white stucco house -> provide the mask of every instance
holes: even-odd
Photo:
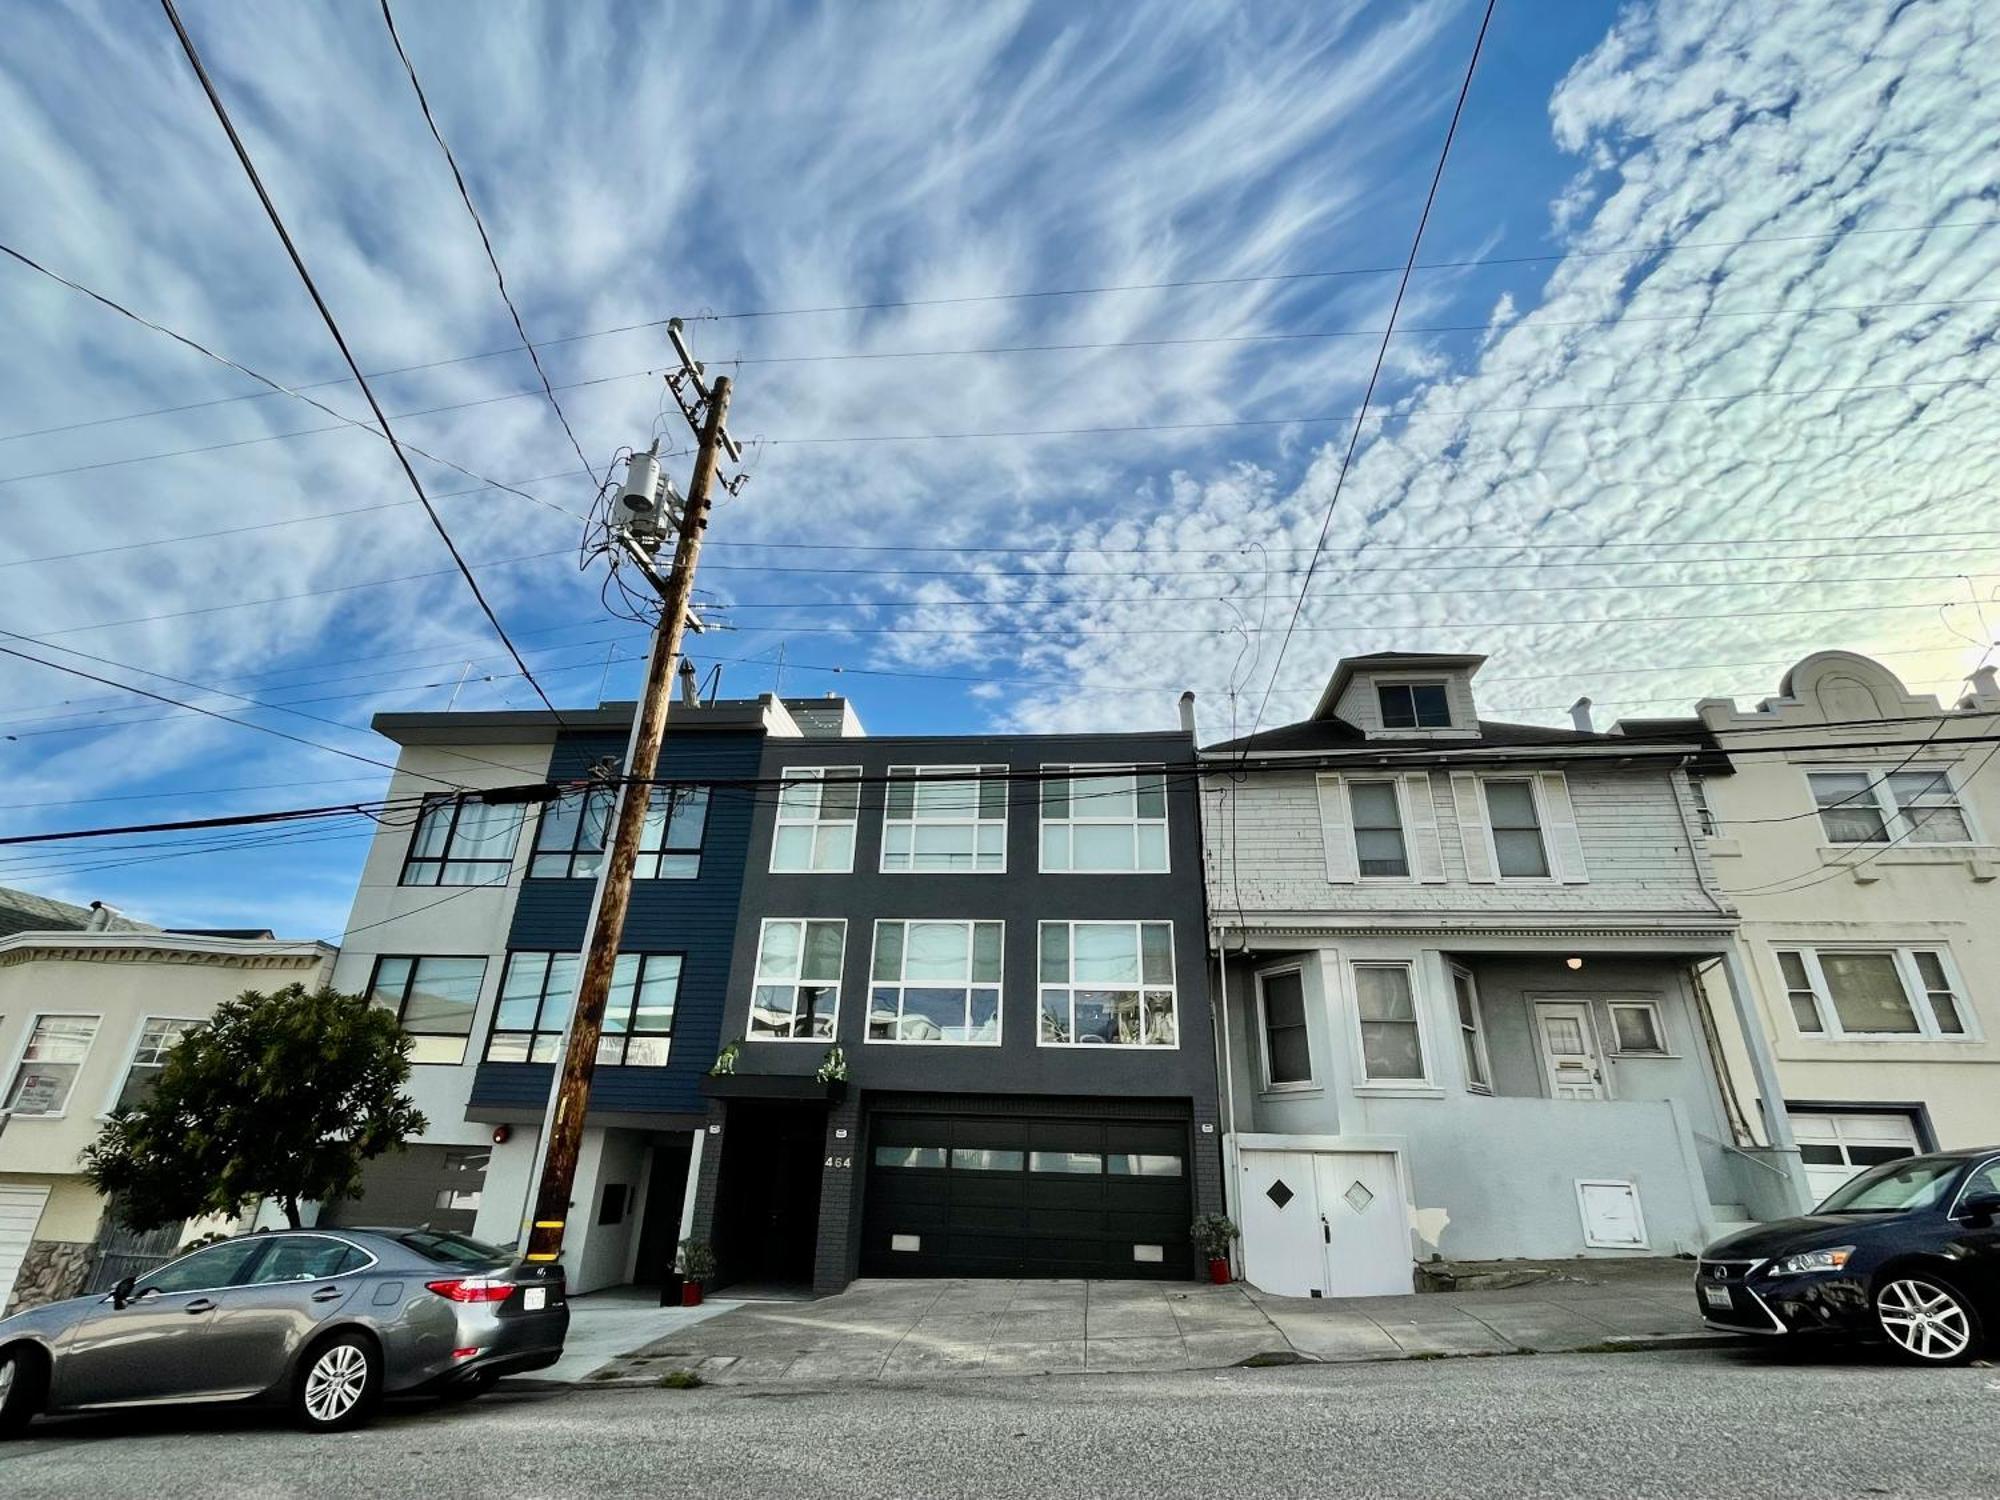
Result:
[[[1274,1294],[1329,1296],[1411,1292],[1416,1262],[1682,1253],[1741,1223],[1799,1212],[1805,1190],[1786,1115],[1758,1121],[1735,1101],[1775,1091],[1774,1060],[1761,1032],[1739,1025],[1754,1013],[1735,911],[1711,868],[1685,766],[1700,748],[1690,736],[1651,739],[1482,721],[1474,697],[1480,656],[1385,653],[1340,661],[1312,717],[1204,750],[1204,841],[1222,1046],[1225,1164],[1247,1280]],[[1722,1029],[1746,1039],[1733,1056],[1717,1045]]]
[[[1781,1116],[1798,1143],[1815,1200],[1868,1165],[1929,1148],[1978,1146],[2000,1141],[2000,745],[2000,686],[1990,665],[1975,672],[1951,703],[1908,691],[1891,670],[1864,656],[1831,650],[1809,656],[1787,672],[1776,695],[1747,710],[1724,698],[1704,700],[1689,727],[1710,737],[1717,753],[1700,763],[1706,852],[1723,890],[1740,913],[1758,1037],[1726,1037],[1745,1111]],[[1781,1094],[1755,1097],[1753,1073],[1739,1063],[1761,1044],[1774,1056]]]

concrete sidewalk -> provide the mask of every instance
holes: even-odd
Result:
[[[811,1302],[746,1304],[694,1326],[682,1327],[595,1372],[592,1384],[650,1384],[672,1370],[691,1370],[709,1382],[744,1384],[906,1379],[950,1375],[1172,1370],[1224,1367],[1254,1359],[1336,1361],[1553,1351],[1712,1340],[1694,1309],[1689,1262],[1621,1262],[1578,1261],[1548,1280],[1520,1288],[1342,1300],[1273,1298],[1248,1287],[1149,1281],[863,1280],[836,1296]]]

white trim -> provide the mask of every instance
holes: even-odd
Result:
[[[1458,1010],[1456,980],[1462,976],[1470,991],[1473,1020],[1470,1030],[1472,1035],[1475,1054],[1485,1078],[1483,1082],[1476,1082],[1468,1075],[1466,1082],[1467,1092],[1488,1096],[1494,1096],[1491,1062],[1487,1042],[1482,1000],[1473,970],[1463,964],[1446,961],[1447,982],[1451,985],[1449,1018],[1456,1033],[1463,1035],[1468,1029]]]
[[[1414,958],[1363,958],[1346,960],[1347,1008],[1355,1051],[1355,1093],[1421,1090],[1442,1097],[1444,1090],[1438,1085],[1428,1026],[1423,1021],[1425,990],[1419,978],[1420,966]],[[1357,973],[1361,968],[1400,968],[1405,972],[1409,986],[1413,1023],[1416,1028],[1421,1076],[1413,1078],[1374,1078],[1369,1075],[1365,1042],[1359,1010],[1359,987]]]
[[[1315,777],[1315,791],[1326,881],[1333,884],[1352,884],[1358,880],[1358,853],[1344,776],[1337,773],[1318,773]]]
[[[1675,1056],[1668,1038],[1663,1010],[1658,1001],[1647,999],[1612,999],[1607,997],[1604,1001],[1611,1020],[1611,1039],[1614,1044],[1610,1055],[1614,1057],[1663,1058]],[[1656,1048],[1626,1050],[1618,1033],[1617,1012],[1622,1009],[1634,1009],[1649,1012],[1652,1018],[1653,1033],[1659,1044]]]
[[[1822,944],[1780,941],[1770,943],[1771,961],[1778,971],[1777,995],[1784,1001],[1785,1014],[1795,1035],[1807,1042],[1857,1042],[1871,1044],[1915,1043],[1957,1045],[1984,1041],[1974,1002],[1947,941],[1920,939],[1899,943],[1871,942],[1834,942]],[[1841,1022],[1821,961],[1821,952],[1832,954],[1886,953],[1890,956],[1918,1030],[1909,1032],[1857,1032],[1847,1030]],[[1919,951],[1934,954],[1943,968],[1964,1031],[1956,1033],[1941,1031],[1914,956]],[[1792,988],[1784,976],[1781,953],[1798,954],[1813,992],[1815,1008],[1824,1029],[1818,1032],[1800,1031],[1789,1001]]]
[[[1291,1093],[1319,1091],[1323,1088],[1314,1058],[1311,1039],[1310,1008],[1306,1001],[1303,957],[1296,960],[1252,971],[1263,1092],[1271,1093]],[[1265,998],[1265,980],[1289,973],[1294,974],[1300,979],[1301,1025],[1306,1034],[1308,1075],[1304,1080],[1279,1082],[1272,1079],[1268,1037],[1269,1029]]]
[[[1527,771],[1518,774],[1496,773],[1477,773],[1482,834],[1494,884],[1527,887],[1553,887],[1563,884],[1560,868],[1550,835],[1550,821],[1541,784],[1542,774],[1562,774]],[[1536,830],[1541,846],[1547,874],[1539,876],[1508,875],[1502,871],[1497,851],[1497,843],[1488,787],[1492,781],[1520,782],[1527,785],[1537,824]]]
[[[1441,884],[1447,881],[1435,791],[1429,771],[1403,772],[1399,777],[1405,821],[1405,841],[1412,879],[1419,884]]]
[[[1642,1202],[1636,1181],[1622,1179],[1579,1179],[1574,1182],[1580,1222],[1585,1246],[1591,1248],[1631,1250],[1650,1248],[1650,1239],[1645,1224]],[[1585,1200],[1585,1189],[1593,1187],[1623,1188],[1630,1192],[1638,1238],[1636,1242],[1620,1241],[1609,1241],[1593,1238],[1590,1229],[1590,1219]]]
[[[862,1033],[862,1044],[872,1046],[988,1048],[1004,1045],[1006,923],[1002,918],[954,917],[876,917],[872,922],[865,987],[865,1006]],[[969,1009],[971,990],[993,988],[999,994],[995,1034],[990,1041],[954,1041],[943,1039],[888,1037],[882,1039],[871,1035],[874,1013],[873,989],[879,984],[894,988],[898,993],[898,1020],[902,1016],[901,991],[910,988],[952,988],[951,984],[913,984],[903,977],[893,981],[879,980],[874,973],[881,931],[886,922],[905,927],[905,963],[908,955],[907,927],[923,923],[960,926],[966,929],[967,977],[963,984]],[[976,928],[983,923],[1001,929],[1001,978],[986,982],[971,977],[976,945]]]
[[[779,776],[780,784],[773,808],[773,820],[767,874],[829,875],[853,873],[858,850],[860,821],[860,767],[848,765],[783,766]],[[845,865],[824,867],[809,865],[801,869],[778,866],[778,859],[781,830],[806,826],[814,831],[816,845],[818,830],[824,827],[847,827],[850,831],[850,847]],[[843,773],[838,779],[847,780],[850,772],[855,782],[856,808],[852,819],[829,819],[822,817],[826,779],[829,772]],[[811,819],[787,819],[784,797],[790,783],[802,783],[816,782],[820,788]]]
[[[1037,921],[1035,957],[1035,1031],[1037,1047],[1060,1049],[1082,1049],[1097,1053],[1156,1054],[1180,1050],[1182,1021],[1179,1010],[1178,928],[1171,918],[1163,918],[1069,919],[1044,919]],[[1140,966],[1140,976],[1133,987],[1140,997],[1141,1024],[1144,1028],[1145,992],[1166,989],[1173,995],[1173,1043],[1115,1043],[1047,1040],[1042,1034],[1042,990],[1061,989],[1070,997],[1070,1022],[1074,1030],[1074,993],[1079,989],[1105,989],[1105,985],[1078,985],[1074,979],[1074,929],[1086,926],[1132,927],[1135,935],[1135,954]],[[1144,941],[1142,929],[1147,925],[1164,925],[1169,933],[1168,956],[1174,972],[1168,985],[1148,984],[1144,978]],[[1041,975],[1042,936],[1051,925],[1071,928],[1069,976],[1060,983],[1045,981]]]
[[[1449,674],[1416,671],[1398,672],[1370,672],[1366,676],[1374,697],[1375,715],[1379,731],[1385,737],[1405,734],[1414,736],[1468,727],[1458,722],[1452,701],[1452,680]],[[1383,710],[1381,689],[1389,686],[1414,688],[1421,687],[1437,687],[1444,696],[1447,718],[1444,724],[1394,726],[1390,725]],[[1414,695],[1412,691],[1412,716],[1417,717]]]
[[[51,1121],[65,1118],[83,1080],[83,1074],[101,1033],[105,1012],[89,1012],[77,1009],[29,1011],[11,1061],[4,1075],[0,1075],[0,1120],[19,1121]],[[73,1064],[58,1064],[77,1068],[70,1087],[65,1093],[62,1108],[54,1112],[17,1114],[5,1102],[11,1096],[40,1021],[47,1017],[87,1019],[95,1023],[85,1046],[83,1057]]]
[[[744,1023],[743,1040],[748,1043],[837,1045],[840,1041],[839,1027],[842,1015],[846,972],[849,956],[847,941],[849,923],[846,917],[800,916],[777,916],[762,918],[757,933],[757,945],[753,955],[751,981]],[[791,1014],[795,1025],[797,1018],[797,990],[808,983],[802,977],[810,924],[816,922],[837,924],[841,931],[841,952],[838,976],[831,982],[834,990],[834,1009],[830,1034],[823,1036],[786,1036],[752,1032],[752,1017],[757,1005],[757,991],[765,982],[761,965],[766,933],[770,925],[780,922],[801,924],[799,959],[800,974],[788,979],[772,978],[767,982],[773,986],[787,983],[793,990]]]
[[[1873,765],[1835,762],[1797,762],[1807,781],[1807,797],[1813,808],[1823,845],[1840,851],[1897,848],[1962,850],[1984,846],[1981,826],[1961,784],[1952,774],[1958,763],[1921,762],[1913,764],[1907,760]],[[1892,776],[1924,774],[1933,771],[1944,782],[1952,806],[1967,827],[1967,840],[1927,840],[1914,837],[1914,826],[1902,811],[1888,784]],[[1864,841],[1836,841],[1829,836],[1818,797],[1811,778],[1821,775],[1860,775],[1866,780],[1866,797],[1852,797],[1844,806],[1871,807],[1883,818],[1884,839]]]
[[[1350,838],[1354,841],[1356,881],[1372,885],[1412,885],[1417,883],[1416,862],[1411,840],[1411,813],[1404,775],[1386,769],[1381,775],[1357,774],[1346,777],[1346,805]],[[1356,783],[1386,784],[1390,787],[1395,801],[1399,835],[1402,845],[1406,874],[1399,876],[1379,876],[1361,872],[1358,845],[1358,828],[1354,821],[1352,790]]]
[[[138,1048],[150,1024],[155,1021],[182,1022],[192,1027],[205,1024],[212,1016],[194,1017],[155,1013],[141,1013],[137,1019],[138,1023],[132,1030],[124,1062],[115,1074],[103,1108],[98,1115],[99,1120],[109,1118],[123,1092],[134,1065]]]
[[[1005,875],[1008,864],[1008,835],[1012,808],[1011,781],[1002,781],[1003,809],[998,818],[981,817],[978,809],[986,782],[976,779],[968,783],[973,789],[972,815],[964,818],[924,818],[916,816],[915,789],[927,779],[949,781],[970,773],[976,778],[991,770],[1009,770],[1003,763],[992,762],[981,764],[893,764],[884,771],[882,831],[878,853],[878,873],[897,875]],[[911,828],[911,860],[915,858],[915,829],[928,824],[933,826],[968,827],[973,830],[974,866],[951,869],[890,868],[887,832],[892,825]],[[912,817],[894,818],[889,811],[889,792],[894,788],[898,771],[911,771]],[[977,865],[980,829],[995,826],[1001,830],[999,864],[989,867]]]
[[[1173,873],[1171,799],[1164,762],[1128,762],[1094,763],[1042,762],[1038,768],[1043,774],[1036,788],[1036,873],[1051,875],[1163,875]],[[1072,783],[1079,779],[1088,779],[1093,775],[1132,774],[1156,774],[1161,778],[1162,812],[1158,819],[1138,817],[1135,780],[1134,816],[1130,818],[1047,819],[1046,789],[1051,780],[1060,779]],[[1074,838],[1071,842],[1072,863],[1065,869],[1049,869],[1044,858],[1044,831],[1052,822],[1073,830],[1080,822],[1086,826],[1127,826],[1133,830],[1135,865],[1132,869],[1083,867],[1074,864]],[[1138,828],[1156,825],[1161,828],[1164,862],[1158,869],[1137,867]],[[1059,778],[1050,776],[1050,772],[1066,773]]]

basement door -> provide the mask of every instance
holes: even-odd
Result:
[[[1278,1295],[1339,1297],[1404,1294],[1413,1291],[1408,1222],[1395,1156],[1389,1152],[1245,1150],[1240,1154],[1239,1179],[1246,1278],[1260,1289]]]

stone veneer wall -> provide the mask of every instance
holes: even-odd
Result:
[[[79,1294],[88,1276],[92,1246],[86,1243],[49,1240],[38,1240],[31,1243],[23,1259],[5,1315],[9,1315]]]

